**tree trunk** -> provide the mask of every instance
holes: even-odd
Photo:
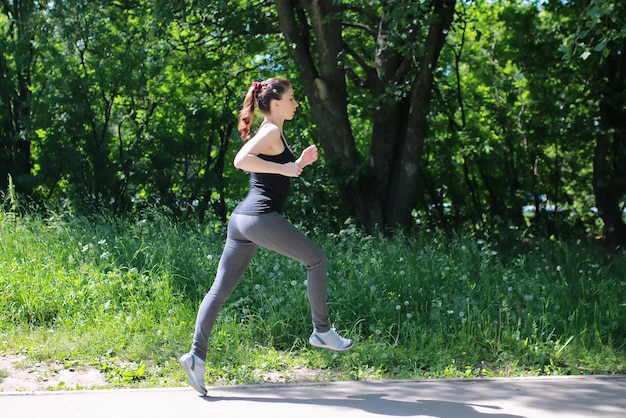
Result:
[[[417,194],[418,176],[418,166],[421,159],[424,142],[427,134],[427,121],[433,89],[434,73],[439,56],[444,43],[447,31],[452,22],[456,0],[434,0],[434,17],[430,24],[424,47],[424,54],[420,57],[417,76],[413,84],[405,138],[400,138],[401,143],[399,164],[396,165],[390,188],[390,197],[387,212],[386,227],[400,227],[405,230],[411,226],[411,213],[414,207]]]
[[[0,136],[0,189],[6,189],[9,174],[18,192],[28,195],[31,189],[31,152],[26,125],[29,118],[30,84],[31,65],[34,53],[31,30],[28,25],[28,21],[33,8],[33,1],[16,1],[11,5],[5,4],[3,10],[8,20],[12,22],[7,36],[12,38],[12,42],[6,42],[5,49],[10,44],[14,44],[16,49],[0,56],[0,102],[3,106],[1,120],[2,128]],[[14,66],[7,61],[6,56],[14,56]]]
[[[620,198],[624,196],[626,189],[624,179],[624,173],[617,173],[612,170],[611,157],[624,159],[624,155],[620,156],[617,155],[611,156],[611,149],[619,148],[623,148],[623,138],[619,139],[614,135],[611,141],[606,135],[602,135],[597,141],[594,158],[594,164],[593,185],[598,213],[604,223],[606,249],[612,253],[626,244],[626,226],[623,221],[622,210],[620,203]]]
[[[419,163],[427,130],[427,118],[436,65],[447,31],[452,21],[456,0],[433,0],[431,11],[420,19],[429,24],[423,44],[423,53],[418,56],[405,57],[394,47],[385,44],[388,21],[383,13],[378,24],[378,43],[381,53],[371,52],[373,65],[361,65],[366,74],[364,85],[369,89],[377,104],[374,108],[372,137],[368,162],[360,162],[347,111],[346,71],[339,59],[347,48],[342,35],[341,6],[331,0],[297,2],[277,0],[276,5],[281,29],[289,46],[289,50],[299,69],[320,143],[329,159],[329,166],[349,209],[367,232],[397,228],[409,228],[418,190]],[[403,83],[413,73],[410,93],[403,99],[398,100],[388,92],[390,86]],[[309,39],[315,39],[314,45],[310,44]],[[421,32],[416,26],[415,34]]]
[[[626,56],[622,54],[610,56],[607,60],[606,69],[607,88],[600,104],[601,131],[595,147],[594,162],[593,185],[598,213],[604,222],[606,248],[610,251],[615,251],[623,247],[626,243],[626,226],[623,219],[621,202],[626,193]],[[626,47],[624,40],[622,48]]]

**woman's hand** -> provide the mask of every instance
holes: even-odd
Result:
[[[282,164],[281,174],[287,177],[299,177],[302,172],[302,168],[298,163],[294,162],[290,162],[288,163]]]
[[[299,167],[303,168],[315,162],[318,158],[318,151],[316,145],[311,145],[305,149],[304,149],[300,157],[296,161]]]
[[[290,177],[299,177],[302,172],[303,168],[315,162],[318,158],[318,153],[316,145],[311,145],[305,149],[304,149],[300,157],[293,163],[287,163],[283,165],[284,171],[283,175]]]

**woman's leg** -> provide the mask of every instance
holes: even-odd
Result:
[[[266,214],[246,217],[245,222],[239,222],[240,231],[247,239],[258,245],[298,261],[307,268],[307,290],[312,313],[312,318],[315,331],[324,333],[330,329],[327,301],[327,258],[323,251],[279,213],[273,212]]]
[[[232,214],[229,222],[226,242],[219,263],[215,279],[209,291],[205,296],[198,311],[193,342],[191,352],[202,360],[206,360],[207,342],[217,318],[219,311],[226,300],[230,296],[249,265],[258,247],[240,234],[238,221],[242,215]]]

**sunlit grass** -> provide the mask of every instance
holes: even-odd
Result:
[[[512,238],[505,246],[474,235],[447,237],[440,233],[423,231],[411,237],[385,238],[361,234],[351,223],[344,230],[312,237],[329,255],[329,295],[331,319],[338,330],[357,341],[353,350],[343,353],[320,351],[306,345],[312,322],[306,295],[305,269],[296,262],[261,249],[237,289],[222,311],[210,342],[207,363],[208,384],[234,384],[263,382],[271,375],[290,382],[308,369],[307,379],[322,380],[433,377],[457,377],[624,373],[626,326],[626,261],[619,256],[609,262],[593,243],[550,240],[521,246]],[[184,376],[175,359],[189,349],[198,305],[211,284],[225,237],[222,228],[174,223],[153,210],[140,219],[53,217],[46,219],[0,215],[0,354],[24,354],[33,361],[52,360],[100,368],[112,386],[167,386],[184,384]]]

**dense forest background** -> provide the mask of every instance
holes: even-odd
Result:
[[[603,236],[610,251],[626,243],[626,228],[623,217],[626,189],[626,4],[618,0],[472,1],[441,0],[411,1],[316,1],[94,0],[62,1],[2,0],[0,22],[0,184],[7,204],[15,204],[14,195],[34,210],[64,210],[82,214],[102,211],[127,215],[158,204],[178,217],[223,222],[246,190],[248,177],[232,167],[232,158],[241,143],[236,130],[236,115],[249,84],[273,76],[290,77],[301,105],[296,118],[285,127],[295,152],[312,143],[320,144],[322,159],[295,183],[288,214],[298,222],[334,228],[350,217],[368,232],[435,227],[451,230],[470,228],[502,235],[514,230],[527,235],[584,237]]]

